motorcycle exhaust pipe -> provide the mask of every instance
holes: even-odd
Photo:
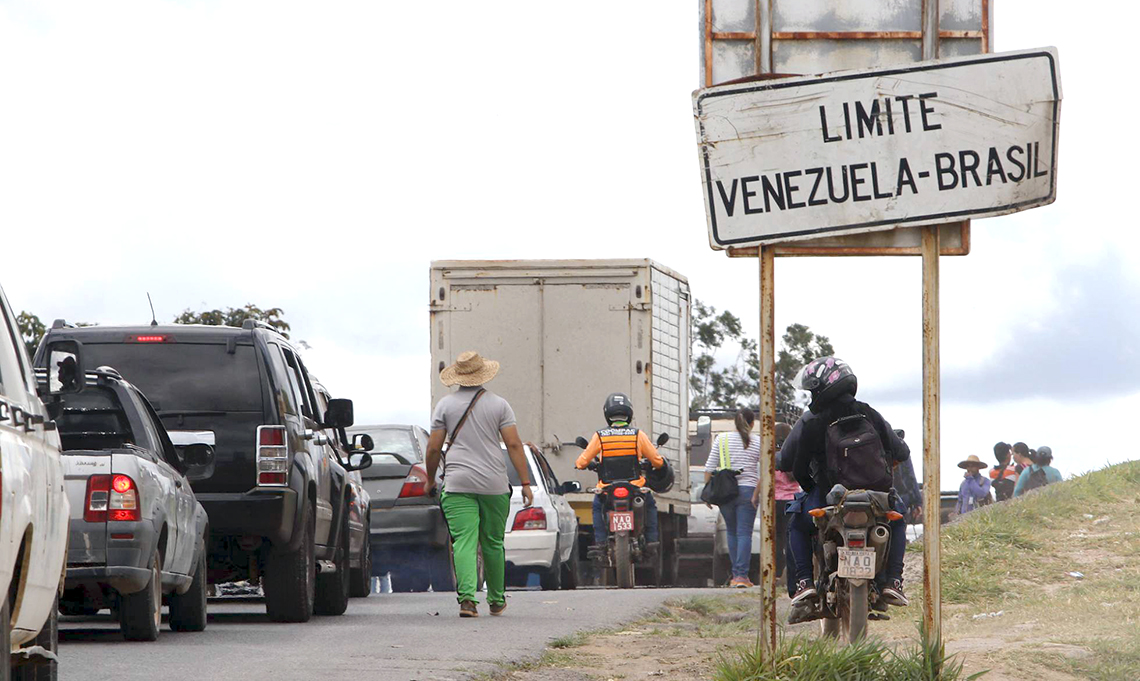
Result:
[[[877,525],[870,531],[869,541],[872,545],[877,547],[881,545],[886,544],[890,537],[889,528],[883,525]]]
[[[644,506],[645,502],[644,497],[639,495],[635,496],[632,502],[633,507],[638,509]]]

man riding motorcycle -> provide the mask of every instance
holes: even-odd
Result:
[[[604,416],[609,427],[595,433],[586,448],[576,461],[576,469],[586,469],[590,463],[600,456],[601,458],[637,455],[639,462],[648,458],[654,469],[661,469],[667,465],[644,431],[629,426],[633,416],[632,404],[628,396],[621,393],[613,393],[606,400],[603,408]],[[590,555],[605,553],[608,535],[602,491],[607,485],[599,480],[592,508],[595,543],[590,549]],[[650,553],[655,552],[659,546],[659,533],[656,502],[652,493],[646,489],[645,495],[646,527],[645,536]],[[629,484],[645,488],[647,479],[643,476]]]
[[[826,435],[829,425],[846,416],[860,414],[870,422],[882,442],[883,451],[894,465],[909,458],[909,448],[879,413],[868,405],[855,399],[858,384],[856,376],[847,364],[833,356],[815,359],[802,369],[795,382],[796,388],[811,392],[811,402],[785,442],[779,463],[781,470],[792,471],[805,492],[788,504],[786,512],[789,516],[789,544],[795,560],[795,589],[789,623],[807,621],[817,616],[814,603],[818,597],[814,576],[813,555],[813,537],[817,527],[808,512],[826,506],[825,497],[835,484],[843,481],[831,479],[826,461]],[[903,606],[908,604],[902,585],[906,530],[905,519],[889,523],[892,539],[885,570],[875,578],[880,604]],[[905,516],[908,508],[896,493],[891,495],[894,510]]]

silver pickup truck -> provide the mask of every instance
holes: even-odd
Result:
[[[123,636],[129,640],[155,640],[159,633],[164,594],[170,609],[169,625],[173,631],[200,631],[206,627],[206,557],[208,520],[188,481],[213,466],[210,443],[186,443],[176,448],[145,396],[109,366],[87,373],[83,391],[65,396],[57,421],[62,444],[66,490],[71,507],[70,535],[64,591],[60,600],[61,613],[73,615],[92,614],[106,607],[117,611]]]

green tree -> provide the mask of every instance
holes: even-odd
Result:
[[[278,307],[263,309],[249,303],[243,307],[207,310],[198,312],[187,309],[173,320],[175,324],[189,324],[222,325],[240,327],[246,319],[252,319],[266,323],[287,338],[290,325],[283,320],[284,313],[282,309]]]
[[[802,412],[802,407],[796,403],[796,390],[793,382],[800,369],[815,358],[835,355],[835,353],[828,337],[816,334],[805,325],[796,323],[787,327],[786,331],[781,340],[781,347],[778,353],[775,366],[776,380],[776,405],[778,417],[796,419]]]
[[[26,311],[21,311],[18,315],[16,320],[23,341],[30,357],[34,355],[39,344],[46,332],[46,328],[38,316]]]

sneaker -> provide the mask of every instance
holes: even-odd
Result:
[[[904,607],[910,604],[904,592],[901,579],[889,580],[888,584],[881,589],[880,594],[881,601],[893,606]]]
[[[490,604],[490,614],[493,616],[501,616],[507,608],[507,604],[505,600],[503,603],[494,604]]]
[[[730,582],[729,586],[733,588],[750,588],[755,585],[746,577],[734,577]]]
[[[798,582],[796,592],[793,596],[791,602],[793,606],[805,602],[815,601],[817,594],[817,590],[810,580],[805,579]]]
[[[475,602],[471,601],[464,601],[460,603],[460,618],[475,618],[479,616]]]
[[[789,624],[797,624],[814,620],[820,618],[821,616],[812,603],[804,601],[793,606],[789,612],[788,621]]]
[[[607,544],[603,543],[599,544],[594,544],[588,547],[587,557],[593,559],[604,558],[607,552]]]

